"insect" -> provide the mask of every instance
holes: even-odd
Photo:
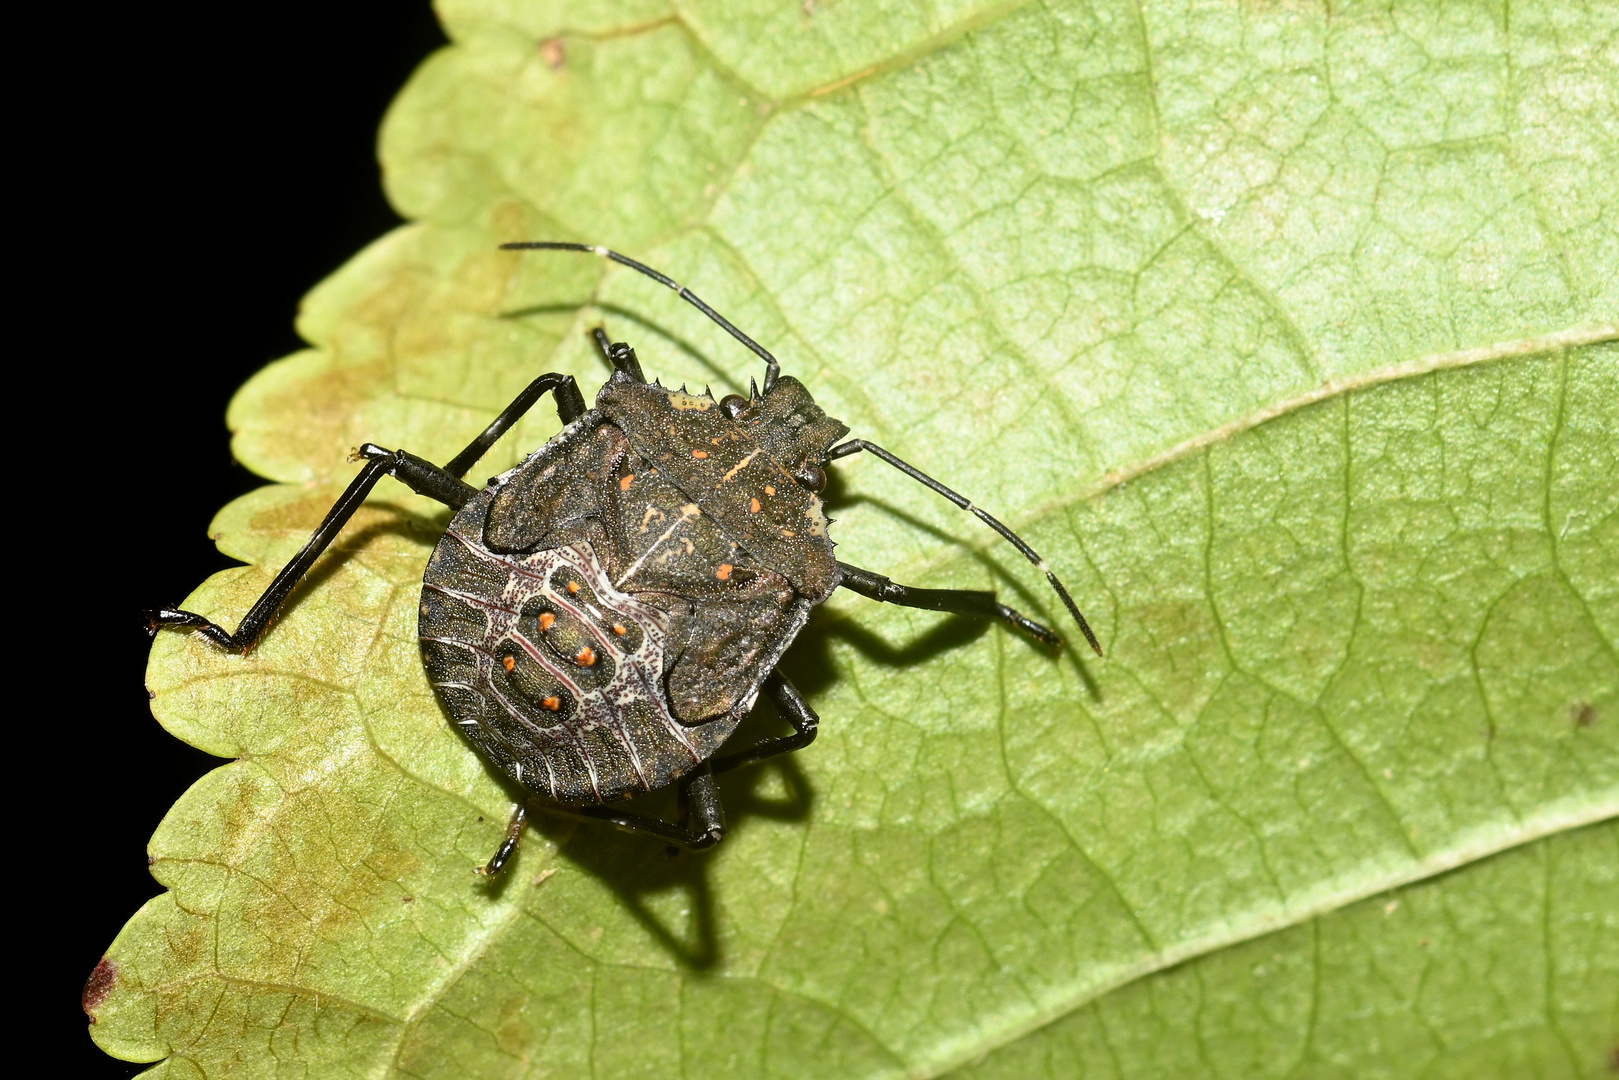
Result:
[[[763,389],[716,399],[647,382],[634,349],[594,329],[596,345],[613,371],[589,409],[573,377],[553,372],[539,376],[462,451],[442,468],[408,452],[365,443],[353,457],[367,462],[309,539],[231,632],[199,614],[172,608],[146,612],[150,634],[166,627],[199,632],[220,649],[245,654],[258,643],[295,587],[384,475],[456,510],[425,571],[418,626],[425,669],[452,724],[521,793],[504,840],[480,874],[495,875],[516,851],[531,801],[695,850],[713,847],[726,831],[714,775],[807,747],[817,735],[819,718],[776,665],[812,611],[840,586],[880,602],[999,620],[1053,647],[1059,635],[982,591],[910,587],[835,559],[821,500],[829,463],[862,452],[872,454],[980,519],[1040,568],[1098,656],[1098,641],[1061,580],[1023,539],[967,499],[869,440],[843,440],[849,429],[817,406],[803,383],[781,373],[776,358],[681,284],[637,261],[599,246],[546,241],[504,244],[507,250],[540,249],[593,253],[669,286],[766,363]],[[461,479],[492,445],[548,392],[565,427],[556,437],[480,489]],[[736,750],[725,743],[763,691],[794,731]],[[674,822],[614,807],[622,800],[675,785],[680,813]]]

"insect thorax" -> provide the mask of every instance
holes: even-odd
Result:
[[[776,453],[824,458],[826,445],[848,430],[840,422],[825,416],[796,381],[785,378],[753,408],[750,420],[734,421],[708,393],[699,395],[614,378],[602,387],[597,399],[598,410],[622,430],[634,451],[721,528],[728,538],[760,565],[790,582],[797,594],[815,603],[823,602],[840,580],[820,497],[804,489]]]

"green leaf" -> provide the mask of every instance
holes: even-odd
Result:
[[[724,781],[732,835],[711,856],[670,858],[648,842],[546,818],[496,888],[470,874],[498,843],[511,798],[447,725],[422,675],[415,639],[416,588],[445,513],[386,481],[255,653],[232,658],[177,632],[158,636],[148,677],[158,719],[183,740],[230,758],[176,804],[152,841],[153,874],[166,887],[115,940],[92,1034],[107,1051],[176,1076],[903,1075],[1598,1076],[1619,1030],[1619,531],[1619,19],[1599,4],[1302,7],[1224,2],[894,6],[726,1],[696,11],[633,0],[580,13],[550,1],[455,0],[440,7],[455,44],[424,63],[390,113],[381,142],[390,197],[415,223],[378,241],[308,296],[299,326],[312,348],[267,367],[231,404],[236,455],[276,484],[226,506],[210,530],[245,567],[214,576],[186,604],[233,626],[354,474],[345,454],[366,439],[444,461],[541,370],[603,379],[583,332],[602,319],[664,380],[742,389],[760,365],[663,288],[584,256],[498,253],[499,241],[549,237],[610,243],[674,274],[772,349],[834,415],[1005,517],[1065,578],[1101,633],[1109,658],[1055,657],[1004,631],[840,595],[820,610],[785,665],[824,720],[809,751]],[[851,459],[834,498],[841,558],[919,585],[987,588],[1072,634],[1037,572],[969,519],[875,461]],[[557,430],[539,408],[477,467],[497,473]]]

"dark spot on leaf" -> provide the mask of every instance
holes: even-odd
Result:
[[[410,903],[414,901],[414,897],[412,896],[406,895],[401,897],[401,903]]]
[[[154,855],[148,853],[147,860],[148,867],[154,866],[159,859]]]
[[[156,696],[156,693],[148,688],[147,692],[149,700],[155,700]]]
[[[540,49],[543,57],[552,70],[560,70],[566,64],[566,53],[564,43],[560,37],[554,37],[541,42]]]
[[[114,962],[104,956],[93,969],[85,985],[81,999],[81,1005],[93,1024],[97,1021],[92,1010],[100,1006],[110,994],[117,982],[118,968]]]
[[[1576,726],[1584,728],[1590,727],[1595,723],[1597,716],[1597,711],[1594,705],[1587,701],[1576,701],[1569,707],[1569,714]]]

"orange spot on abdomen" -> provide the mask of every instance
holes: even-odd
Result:
[[[634,480],[634,474],[628,474],[621,478],[619,484],[621,491],[628,491]]]
[[[717,569],[715,575],[720,581],[727,581],[731,575],[734,568],[733,564],[723,563]]]

